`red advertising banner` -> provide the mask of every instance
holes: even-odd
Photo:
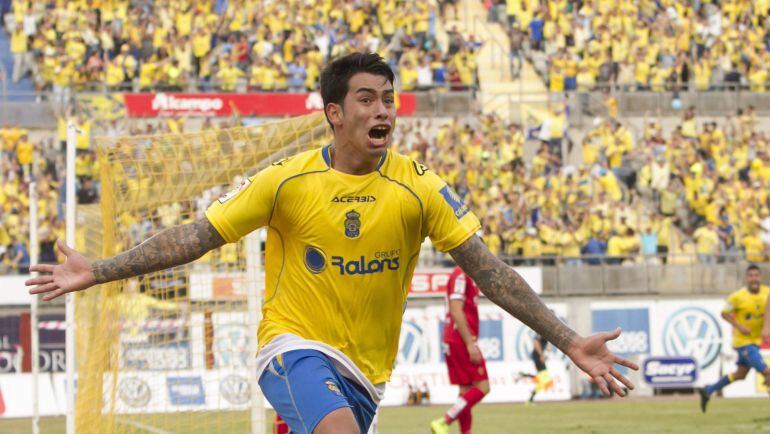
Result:
[[[324,109],[320,92],[310,93],[251,93],[247,94],[225,93],[127,93],[123,95],[128,117],[212,116],[217,117],[226,117],[232,115],[234,109],[243,116],[291,116],[307,114]],[[414,94],[400,93],[398,97],[398,115],[414,115],[416,108],[416,98]]]
[[[431,269],[419,271],[415,271],[413,276],[409,293],[409,297],[428,297],[445,296],[447,285],[452,269]]]

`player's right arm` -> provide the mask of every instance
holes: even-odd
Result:
[[[449,291],[448,298],[448,310],[454,326],[466,346],[472,363],[477,364],[481,363],[482,356],[476,342],[476,337],[473,336],[468,325],[464,310],[467,283],[465,274],[459,273],[451,276],[447,286]]]
[[[135,247],[110,258],[90,262],[84,256],[60,241],[56,243],[66,258],[65,262],[57,265],[39,264],[30,267],[30,271],[46,274],[25,281],[26,286],[36,286],[29,290],[30,294],[45,294],[43,300],[48,301],[67,293],[86,289],[94,285],[132,277],[184,264],[196,260],[209,251],[225,244],[225,240],[205,217],[192,223],[178,226],[164,230]]]
[[[455,327],[466,346],[472,363],[477,364],[481,363],[482,356],[476,342],[476,338],[471,333],[463,309],[464,301],[450,298],[449,303],[449,313],[453,321]]]
[[[722,318],[730,324],[731,324],[733,328],[737,330],[742,334],[746,336],[750,336],[751,332],[748,327],[739,323],[736,319],[734,309],[737,294],[735,293],[728,298],[727,303],[725,307],[721,313]]]
[[[256,229],[266,225],[272,210],[276,187],[285,176],[285,170],[277,162],[250,178],[245,179],[241,185],[216,201],[206,210],[205,217],[191,223],[164,230],[135,247],[112,258],[89,262],[84,256],[59,241],[59,248],[66,257],[65,263],[56,265],[33,265],[30,270],[46,274],[27,280],[26,286],[38,285],[30,290],[30,294],[45,294],[43,300],[47,301],[70,292],[86,289],[94,285],[127,278],[184,264],[193,261],[208,252],[229,242],[234,242]]]

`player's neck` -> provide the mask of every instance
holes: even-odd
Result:
[[[371,157],[366,155],[362,155],[356,148],[335,142],[329,148],[329,155],[331,162],[330,166],[335,170],[344,173],[354,175],[365,175],[376,171],[382,156]]]

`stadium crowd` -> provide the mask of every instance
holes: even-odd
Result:
[[[749,261],[766,262],[770,248],[770,209],[768,202],[770,136],[758,129],[754,112],[751,106],[731,117],[714,120],[696,118],[694,108],[685,109],[680,123],[667,135],[658,120],[647,120],[641,136],[636,139],[627,125],[610,118],[596,122],[580,142],[582,165],[562,164],[559,150],[543,139],[532,157],[524,160],[525,140],[532,140],[532,133],[489,114],[446,120],[402,119],[393,141],[398,150],[427,165],[451,184],[483,221],[484,240],[495,254],[514,258],[515,263],[563,263],[569,265],[611,263],[643,260],[666,261],[672,242],[672,231],[679,229],[693,240],[699,262],[707,263],[728,260],[744,255]],[[64,183],[61,175],[63,130],[37,142],[29,139],[29,132],[17,127],[0,128],[2,190],[0,194],[0,240],[3,269],[25,271],[29,261],[28,228],[30,167],[36,165],[42,261],[56,259],[52,241],[63,236]],[[94,125],[80,113],[73,118],[82,130],[95,129],[106,135],[170,134],[226,128],[239,124],[238,118],[187,125],[184,119],[101,121]],[[149,216],[121,216],[133,239],[144,239],[157,222],[166,226],[182,223],[207,206],[205,197],[190,208],[176,204],[161,207]],[[76,169],[79,204],[98,202],[99,168],[87,137],[78,142]],[[217,253],[220,264],[237,262],[237,245]]]
[[[768,42],[770,38],[768,16],[770,5],[767,0],[682,1],[678,0],[636,1],[506,0],[498,6],[506,12],[512,50],[518,58],[526,41],[535,64],[546,78],[550,91],[587,90],[615,86],[625,89],[661,91],[685,89],[707,90],[716,88],[766,90],[768,83]],[[546,60],[538,62],[544,55]]]
[[[5,27],[10,34],[14,63],[13,80],[17,81],[28,73],[32,74],[38,89],[52,90],[56,98],[67,100],[72,91],[94,88],[149,90],[193,90],[308,91],[317,89],[320,70],[328,58],[354,51],[378,52],[387,60],[399,78],[400,89],[406,91],[439,87],[451,89],[465,88],[476,85],[475,53],[481,45],[471,37],[465,37],[453,28],[446,30],[445,45],[438,42],[439,16],[435,2],[409,2],[401,0],[354,2],[327,0],[266,2],[253,0],[229,1],[98,1],[41,1],[13,0],[12,13],[6,14]]]
[[[747,260],[755,262],[766,262],[770,248],[770,204],[767,199],[770,188],[770,135],[758,128],[753,107],[738,110],[736,115],[717,120],[696,121],[695,107],[689,107],[684,113],[678,126],[668,135],[663,134],[658,121],[646,122],[643,143],[638,156],[642,163],[638,176],[639,190],[650,196],[661,213],[674,217],[694,240],[699,261],[703,263],[735,259],[735,255],[743,251]]]

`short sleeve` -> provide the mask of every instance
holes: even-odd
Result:
[[[267,225],[271,215],[275,194],[275,187],[278,183],[275,174],[277,169],[272,166],[245,180],[239,186],[213,202],[205,212],[207,218],[226,242],[234,242],[256,229]]]
[[[735,312],[734,311],[738,300],[738,293],[736,292],[737,293],[732,293],[728,298],[722,312],[726,314]]]
[[[479,230],[481,226],[479,221],[462,199],[453,189],[436,175],[431,172],[425,172],[427,184],[424,199],[428,234],[435,247],[442,252],[447,252],[457,247],[468,239]]]

